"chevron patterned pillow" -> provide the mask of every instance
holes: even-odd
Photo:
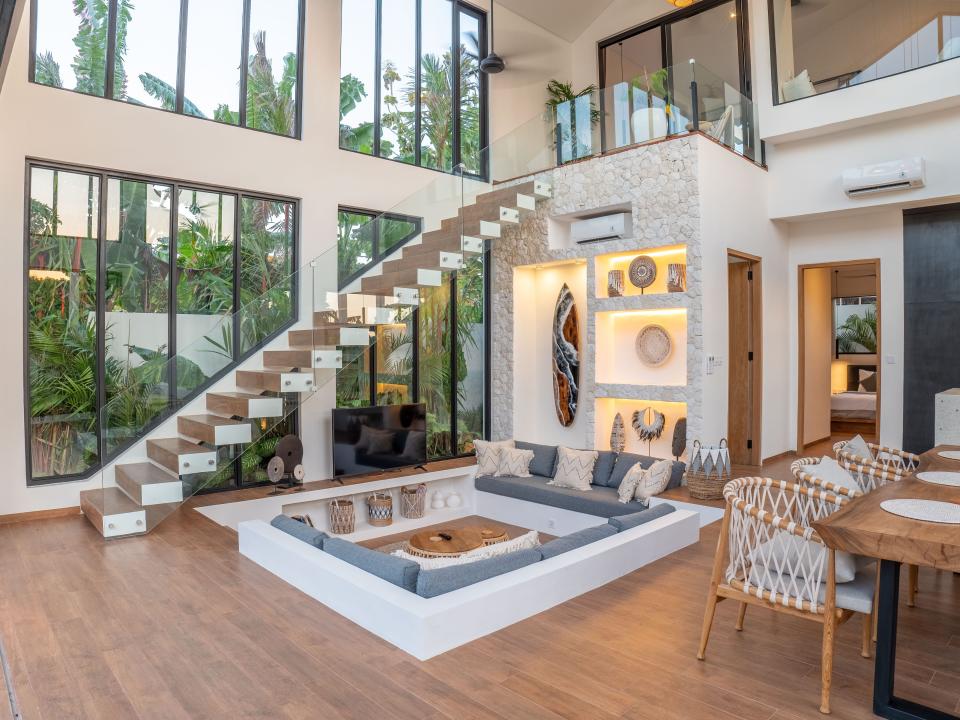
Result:
[[[557,468],[553,479],[547,484],[562,487],[566,487],[582,491],[591,491],[591,482],[593,475],[593,469],[599,454],[596,450],[575,450],[560,446],[558,450],[558,457]]]
[[[476,454],[478,467],[477,476],[491,476],[496,474],[498,470],[500,461],[500,453],[501,449],[508,448],[513,449],[515,446],[513,439],[501,441],[491,441],[475,440],[474,443]]]
[[[531,477],[529,468],[534,456],[534,452],[530,450],[511,448],[500,448],[499,463],[495,476]]]

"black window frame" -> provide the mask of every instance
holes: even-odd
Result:
[[[768,24],[770,47],[771,86],[772,102],[774,107],[785,105],[846,90],[886,79],[936,66],[959,58],[958,57],[948,58],[931,63],[875,78],[852,85],[836,88],[822,92],[817,92],[812,95],[791,100],[780,100],[779,93],[779,85],[778,62],[776,48],[777,41],[774,20],[774,9],[773,0],[767,0]],[[941,21],[944,15],[939,14],[937,19]]]
[[[346,287],[365,275],[372,267],[390,257],[422,233],[423,221],[421,217],[399,213],[381,212],[363,208],[340,205],[337,214],[344,213],[369,217],[368,223],[374,223],[372,238],[372,258],[362,267],[356,270],[345,278],[340,278],[338,273],[338,286],[341,291]],[[382,226],[381,220],[389,220],[412,223],[415,227],[409,234],[385,251],[381,246]]]
[[[299,303],[300,287],[298,275],[302,218],[302,200],[264,192],[219,186],[115,170],[46,160],[28,157],[25,163],[24,205],[23,310],[23,381],[26,487],[36,487],[90,479],[151,432],[236,369],[238,364],[253,356],[299,321],[300,311]],[[233,230],[234,243],[233,254],[234,305],[230,314],[238,312],[240,279],[241,205],[244,198],[292,204],[294,225],[291,261],[291,318],[246,351],[240,351],[240,323],[232,322],[233,358],[230,363],[177,400],[176,363],[171,364],[170,394],[167,409],[159,413],[141,429],[138,437],[107,450],[100,417],[106,401],[104,354],[106,259],[104,232],[108,216],[107,188],[110,179],[170,186],[173,200],[171,211],[171,257],[175,257],[178,220],[176,200],[181,189],[230,195],[237,199]],[[32,464],[32,432],[30,365],[30,263],[31,175],[34,168],[88,175],[98,178],[100,183],[98,212],[97,269],[97,398],[96,402],[98,461],[80,473],[34,478]],[[167,348],[168,360],[177,356],[177,296],[178,264],[172,261],[169,274],[168,339]],[[212,490],[231,490],[241,487],[242,473],[239,454],[234,460],[236,485]],[[295,428],[299,428],[299,408],[289,416]]]
[[[416,167],[449,175],[458,175],[462,164],[461,123],[462,117],[460,79],[460,71],[454,74],[452,106],[453,110],[453,134],[451,139],[454,152],[451,171],[422,164],[422,145],[420,141],[421,107],[421,94],[417,92],[414,103],[415,133],[418,140],[414,149],[415,159],[413,163],[381,155],[382,126],[381,122],[382,68],[381,42],[383,30],[382,23],[383,0],[374,0],[375,6],[373,120],[374,141],[371,154],[339,144],[339,149],[343,151],[394,162],[410,167]],[[480,131],[479,150],[481,170],[479,174],[463,173],[464,177],[483,180],[489,179],[489,81],[486,73],[478,71],[480,82]],[[480,31],[478,41],[481,61],[488,44],[488,13],[462,0],[449,0],[452,6],[451,41],[451,50],[460,43],[460,13],[471,15],[478,20]],[[422,54],[420,49],[422,44],[422,0],[415,0],[416,11],[412,20],[415,24],[415,43],[417,58],[415,70],[418,88],[420,84]],[[341,27],[341,44],[344,33]]]
[[[246,125],[248,64],[250,40],[249,34],[252,0],[243,0],[243,7],[239,91],[238,121],[236,125],[184,112],[184,91],[186,72],[187,34],[189,0],[179,0],[180,6],[176,10],[179,25],[175,109],[171,110],[138,104],[114,97],[116,18],[119,0],[109,0],[109,26],[107,30],[107,49],[105,61],[105,83],[103,95],[84,93],[75,89],[54,87],[36,80],[37,32],[38,5],[41,0],[30,0],[30,31],[28,73],[28,82],[39,86],[119,103],[125,106],[138,107],[213,122],[220,126],[231,127],[263,133],[270,136],[302,141],[304,47],[305,43],[305,10],[306,0],[298,0],[297,57],[297,86],[295,90],[296,105],[294,134],[286,135]]]

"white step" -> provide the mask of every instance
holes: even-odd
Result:
[[[514,224],[516,224],[520,222],[519,210],[514,208],[504,207],[500,206],[499,221]]]
[[[532,211],[536,210],[536,204],[537,200],[535,196],[517,193],[517,205],[518,209],[526,211]]]
[[[501,236],[501,227],[499,223],[482,220],[480,222],[480,230],[479,234],[481,238],[488,239],[499,239]]]
[[[534,194],[540,198],[552,198],[552,186],[544,180],[534,180]]]

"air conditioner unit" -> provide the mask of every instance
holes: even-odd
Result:
[[[921,156],[906,159],[881,163],[845,170],[843,174],[843,188],[848,197],[853,197],[891,191],[925,187],[925,161]]]
[[[575,221],[571,225],[571,239],[577,243],[583,243],[609,239],[629,237],[632,233],[632,214],[627,212],[619,213]]]

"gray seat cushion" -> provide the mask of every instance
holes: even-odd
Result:
[[[592,484],[598,486],[605,487],[609,486],[609,480],[617,459],[617,453],[610,451],[599,451],[598,458],[594,466]]]
[[[634,528],[674,512],[676,508],[669,504],[663,503],[636,513],[609,518],[609,524],[618,532],[620,532]]]
[[[281,514],[274,518],[270,524],[274,527],[290,535],[319,549],[323,548],[324,540],[329,537],[327,534],[317,530],[303,523]]]
[[[838,608],[848,610],[859,613],[868,614],[873,611],[873,602],[875,590],[876,566],[875,561],[872,567],[868,566],[858,570],[852,581],[836,584],[836,604]],[[767,590],[776,589],[780,594],[787,591],[797,592],[790,577],[785,575],[768,575],[757,568],[751,570],[751,584],[761,586]],[[821,582],[818,589],[818,603],[823,604],[825,600],[826,590],[826,583]],[[801,580],[796,587],[805,587]]]
[[[476,489],[481,491],[605,518],[636,512],[645,508],[644,504],[634,501],[624,504],[619,502],[616,488],[594,486],[588,491],[584,491],[548,485],[550,478],[538,476],[523,478],[512,476],[488,477],[477,477],[475,483]]]
[[[416,592],[417,583],[420,567],[417,563],[363,547],[339,538],[329,538],[324,541],[324,551],[350,564],[411,592]]]
[[[618,530],[608,523],[586,529],[555,539],[544,544],[539,548],[545,560],[549,559],[604,538],[616,535]]]
[[[529,472],[534,475],[538,475],[546,477],[553,477],[555,470],[557,455],[557,447],[555,446],[516,441],[515,444],[516,448],[530,450],[534,451],[534,457],[529,467]]]
[[[648,468],[660,459],[652,457],[629,453],[620,453],[607,483],[608,487],[618,488],[629,470],[633,465],[639,462],[643,468]],[[670,481],[666,489],[680,487],[686,468],[685,463],[673,461]]]
[[[538,562],[543,558],[539,549],[527,549],[470,563],[420,572],[416,584],[416,593],[425,598],[432,598],[512,571]]]

